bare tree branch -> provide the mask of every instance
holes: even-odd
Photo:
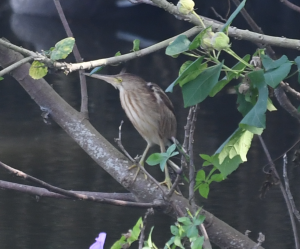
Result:
[[[281,2],[287,6],[291,9],[300,13],[300,7],[294,4],[287,0],[280,0],[280,2]]]
[[[283,159],[283,177],[285,184],[285,190],[287,194],[288,198],[289,201],[292,208],[292,210],[298,221],[299,223],[300,221],[300,216],[299,212],[296,207],[294,200],[294,199],[290,190],[289,181],[287,174],[287,167],[286,169],[287,163],[287,156],[288,155],[284,154]]]
[[[85,116],[83,117],[88,118],[88,98],[87,89],[86,78],[84,74],[83,76],[84,70],[80,69],[82,70],[79,70],[79,74],[81,90],[81,107],[80,112]],[[57,11],[68,37],[74,37],[74,36],[70,28],[66,18],[65,16],[59,0],[53,0],[56,7]],[[73,52],[76,62],[79,63],[83,61],[78,48],[75,41]]]
[[[7,165],[0,161],[0,167],[1,167],[11,173],[18,177],[22,178],[25,180],[38,184],[43,187],[52,192],[71,198],[79,200],[90,201],[98,202],[116,205],[123,206],[140,207],[144,208],[155,207],[161,207],[161,204],[157,203],[156,204],[146,203],[142,203],[132,202],[120,200],[115,200],[108,198],[99,198],[92,196],[76,192],[66,190],[49,184],[36,178],[29,175],[19,170],[17,170]]]
[[[266,146],[262,137],[260,136],[258,136],[264,151],[270,165],[272,174],[275,175],[278,180],[279,185],[283,196],[286,203],[290,218],[293,231],[294,238],[295,244],[295,248],[298,249],[300,248],[298,235],[294,217],[291,205],[288,199],[287,193],[286,193],[283,185],[279,175],[273,162],[270,155],[268,150]]]
[[[0,189],[11,190],[21,192],[40,197],[45,197],[63,199],[70,199],[74,200],[73,198],[63,195],[56,193],[50,191],[45,188],[36,187],[27,185],[14,183],[0,180]],[[86,195],[97,199],[109,199],[122,201],[126,201],[135,202],[135,200],[134,196],[130,193],[104,193],[98,192],[78,191],[74,191],[72,190],[68,192],[74,192],[74,193]]]
[[[11,65],[0,71],[0,77],[8,73],[18,67],[24,64],[33,60],[33,58],[34,57],[30,56],[28,57],[27,57]]]

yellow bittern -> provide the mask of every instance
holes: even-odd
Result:
[[[159,145],[161,152],[165,152],[165,146],[170,145],[171,138],[176,136],[177,122],[173,110],[173,105],[169,98],[159,86],[150,82],[146,82],[141,78],[135,75],[127,73],[123,73],[116,75],[106,75],[92,74],[94,75],[84,74],[105,81],[109,83],[119,90],[121,104],[126,113],[127,116],[141,136],[146,140],[147,146],[141,157],[139,164],[143,166],[148,151],[151,146],[155,144]],[[165,179],[164,183],[170,188],[171,184],[167,165],[165,165]]]

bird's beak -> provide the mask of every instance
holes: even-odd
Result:
[[[105,81],[108,83],[109,83],[115,87],[115,88],[119,88],[121,81],[122,83],[122,78],[118,75],[106,75],[94,74],[90,75],[89,73],[84,73],[84,75],[98,79]]]

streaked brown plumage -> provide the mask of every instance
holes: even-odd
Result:
[[[165,152],[165,146],[170,144],[170,139],[176,136],[177,122],[173,110],[173,106],[170,100],[160,87],[154,83],[146,82],[141,78],[135,75],[126,73],[116,75],[100,75],[94,74],[90,76],[92,77],[103,80],[109,83],[119,90],[121,104],[131,122],[139,133],[147,142],[147,146],[140,160],[140,164],[143,166],[148,151],[151,146],[155,144],[159,145],[161,152]],[[171,184],[167,166],[165,166],[165,171],[166,177],[164,182],[170,188]]]

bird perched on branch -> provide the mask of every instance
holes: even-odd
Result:
[[[160,87],[153,83],[144,81],[143,79],[135,75],[127,73],[121,73],[117,75],[106,75],[92,74],[94,75],[85,74],[85,75],[105,81],[109,83],[119,90],[121,104],[126,113],[126,115],[139,133],[147,142],[147,146],[143,153],[139,163],[143,168],[144,162],[148,151],[151,146],[155,144],[159,145],[161,152],[165,152],[165,146],[170,145],[171,138],[176,136],[177,122],[173,110],[172,102]],[[165,173],[165,179],[163,183],[170,189],[171,183],[167,165],[166,164],[164,169]]]

